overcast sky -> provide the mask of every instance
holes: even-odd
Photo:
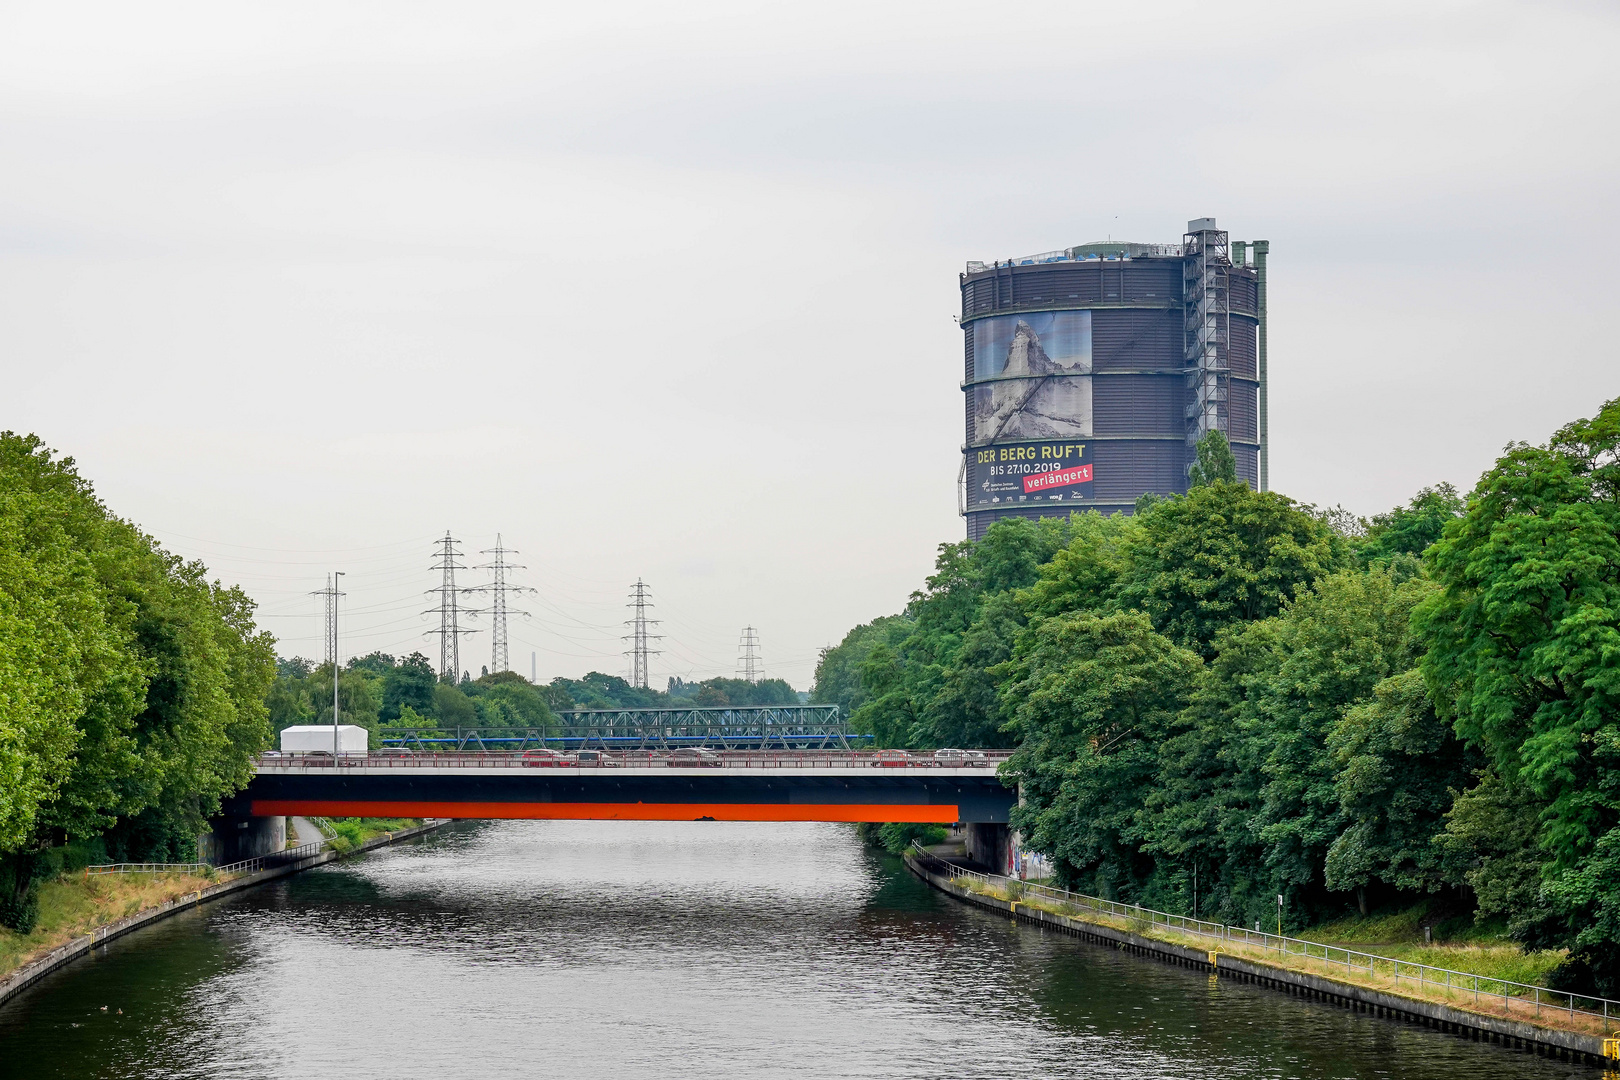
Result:
[[[0,338],[6,389],[0,427],[35,432],[78,462],[113,509],[255,596],[285,655],[321,653],[314,589],[344,569],[343,653],[426,651],[432,540],[450,529],[474,563],[500,532],[536,591],[512,625],[512,665],[527,674],[623,673],[624,594],[639,576],[650,584],[664,636],[653,679],[733,673],[740,627],[758,626],[767,670],[807,689],[819,648],[873,617],[897,611],[930,569],[937,544],[964,535],[954,496],[962,428],[958,274],[965,264],[1107,238],[1170,243],[1193,216],[1214,215],[1235,239],[1270,238],[1272,486],[1301,500],[1373,514],[1442,479],[1468,488],[1509,440],[1536,441],[1620,392],[1615,331],[1620,8],[1611,3],[1098,4],[1084,3],[327,3],[0,5]],[[463,643],[463,667],[488,663],[488,632]]]

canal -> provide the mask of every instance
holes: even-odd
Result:
[[[130,935],[0,1007],[0,1078],[186,1078],[795,1077],[1341,1078],[1596,1078],[1598,1070],[1551,1061],[1133,958],[973,912],[925,888],[894,859],[864,851],[848,826],[795,824],[534,822],[460,823],[418,841],[296,876]]]

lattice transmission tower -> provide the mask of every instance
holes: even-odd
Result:
[[[739,647],[740,651],[739,660],[740,666],[737,672],[742,678],[751,683],[758,683],[763,676],[763,664],[760,652],[758,633],[755,627],[749,626],[742,629]]]
[[[633,631],[622,639],[632,643],[632,648],[624,653],[630,660],[630,684],[635,687],[649,688],[649,657],[659,655],[658,651],[648,648],[651,641],[657,640],[662,636],[649,633],[649,627],[656,626],[659,621],[647,619],[646,611],[653,606],[648,598],[648,588],[639,577],[630,593],[630,602],[627,606],[634,610],[634,616],[624,624]]]
[[[312,591],[311,595],[321,597],[324,602],[324,661],[336,668],[338,657],[338,633],[337,626],[338,598],[346,594],[338,591],[336,577],[341,576],[341,572],[337,575],[328,574],[326,589]]]
[[[435,562],[431,569],[441,571],[441,585],[427,591],[428,595],[437,594],[439,598],[438,607],[427,609],[426,614],[438,613],[440,620],[439,628],[425,632],[429,636],[436,635],[440,637],[439,679],[454,684],[460,680],[459,637],[476,631],[460,627],[461,610],[458,605],[458,591],[455,581],[455,570],[467,568],[459,561],[462,556],[452,535],[448,530],[444,537],[435,543]]]
[[[506,561],[506,556],[516,554],[516,549],[505,549],[499,533],[495,547],[481,550],[480,554],[493,555],[493,561],[474,567],[491,571],[492,579],[489,584],[463,590],[469,593],[488,593],[491,599],[491,606],[478,613],[491,615],[492,653],[490,673],[510,671],[507,620],[508,613],[528,616],[529,612],[510,609],[507,600],[508,594],[534,593],[535,589],[511,584],[507,579],[507,571],[526,567]]]

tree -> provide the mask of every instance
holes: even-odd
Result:
[[[1141,858],[1139,813],[1158,766],[1160,744],[1169,733],[1202,665],[1197,655],[1179,647],[1155,631],[1146,616],[1138,612],[1111,613],[1073,612],[1033,624],[1006,667],[1003,697],[1019,747],[1005,769],[1021,781],[1021,804],[1013,810],[1012,822],[1033,848],[1056,856],[1065,881],[1086,884],[1108,897],[1130,892],[1150,871],[1152,865]]]
[[[1375,515],[1369,524],[1364,541],[1358,546],[1357,555],[1364,565],[1386,563],[1399,554],[1420,556],[1441,537],[1446,523],[1456,519],[1464,512],[1465,506],[1455,487],[1447,482],[1419,490],[1406,507],[1396,507],[1387,513]]]
[[[108,849],[161,860],[190,854],[196,834],[226,795],[242,787],[252,773],[251,757],[269,741],[266,694],[276,671],[271,639],[253,626],[251,602],[239,591],[207,580],[205,567],[173,557],[133,526],[111,515],[67,458],[59,458],[36,438],[0,433],[0,854],[10,893],[0,898],[0,917],[19,927],[29,922],[36,855],[48,843],[105,833]]]
[[[1211,430],[1199,439],[1195,448],[1195,460],[1188,470],[1189,488],[1195,488],[1218,482],[1237,483],[1236,462],[1225,434],[1218,430]]]
[[[427,657],[418,652],[413,652],[395,665],[390,665],[384,674],[379,719],[384,722],[396,720],[407,706],[420,715],[434,716],[434,689],[438,681],[434,667]]]
[[[1356,891],[1363,914],[1367,913],[1366,889],[1377,881],[1397,890],[1432,893],[1447,884],[1441,849],[1433,840],[1443,829],[1455,790],[1467,788],[1481,763],[1435,713],[1421,672],[1413,668],[1380,681],[1370,697],[1351,707],[1328,734],[1327,744],[1337,770],[1334,780],[1345,829],[1327,850],[1324,866],[1327,888]]]
[[[1224,625],[1273,617],[1302,589],[1336,568],[1345,553],[1344,541],[1324,523],[1289,499],[1273,492],[1256,492],[1243,483],[1215,479],[1181,497],[1160,501],[1138,518],[1141,532],[1131,545],[1130,565],[1123,570],[1117,590],[1119,607],[1141,609],[1152,618],[1155,628],[1179,644],[1208,655],[1214,635]]]
[[[1029,618],[1048,617],[1072,611],[1101,609],[1113,601],[1119,583],[1130,567],[1132,549],[1142,538],[1142,524],[1138,518],[1124,515],[1105,515],[1091,511],[1071,517],[1071,540],[1039,568],[1036,581],[1016,595],[1023,611]]]
[[[1353,570],[1331,575],[1305,591],[1274,622],[1269,659],[1249,680],[1247,702],[1238,712],[1246,761],[1262,773],[1258,807],[1252,825],[1262,845],[1275,890],[1305,907],[1323,904],[1325,854],[1346,827],[1338,781],[1340,766],[1327,742],[1350,708],[1370,695],[1382,680],[1413,667],[1415,659],[1408,629],[1411,612],[1428,585],[1418,579],[1399,584],[1388,571],[1365,573]]]
[[[1429,648],[1422,667],[1432,692],[1461,736],[1486,754],[1501,789],[1540,806],[1538,827],[1530,838],[1539,849],[1544,895],[1563,924],[1544,918],[1515,928],[1523,941],[1569,945],[1574,966],[1600,987],[1620,988],[1620,880],[1612,873],[1620,846],[1620,596],[1620,398],[1606,403],[1596,417],[1564,426],[1544,447],[1513,444],[1476,486],[1461,517],[1448,522],[1425,556],[1441,589],[1416,615]]]
[[[1602,751],[1620,732],[1620,568],[1620,398],[1607,403],[1596,419],[1579,421],[1560,430],[1546,447],[1512,446],[1474,490],[1465,515],[1448,523],[1427,556],[1440,589],[1417,613],[1428,647],[1423,671],[1463,737],[1484,749],[1501,777],[1548,800],[1542,845],[1557,864],[1567,868],[1589,853],[1598,838],[1620,822],[1610,761]]]
[[[988,733],[992,726],[983,710],[985,680],[994,680],[986,668],[973,666],[1005,651],[1006,617],[1021,618],[1012,608],[998,607],[997,623],[975,639],[973,656],[964,661],[962,651],[986,604],[998,596],[1035,583],[1042,565],[1069,541],[1069,522],[1018,518],[995,522],[980,541],[941,544],[934,569],[923,590],[914,593],[906,611],[907,633],[899,641],[881,641],[867,646],[867,658],[860,663],[862,702],[851,716],[858,730],[876,735],[880,745],[935,747],[966,737],[970,732]]]

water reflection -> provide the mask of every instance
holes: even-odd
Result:
[[[1597,1073],[1147,962],[970,911],[930,891],[890,859],[863,852],[846,826],[789,824],[504,822],[460,824],[429,839],[302,875],[131,936],[94,961],[67,969],[0,1011],[0,1077],[581,1077],[1244,1077],[1596,1077]]]

